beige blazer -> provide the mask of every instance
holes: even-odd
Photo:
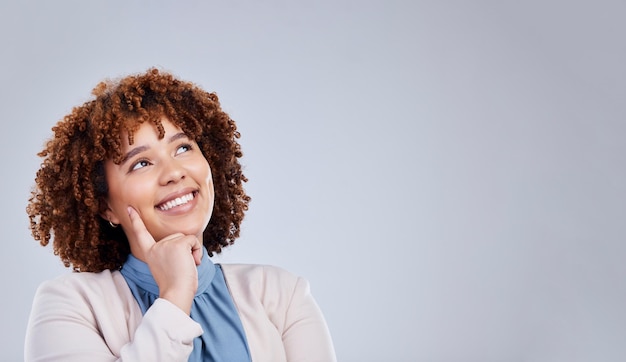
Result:
[[[157,299],[143,316],[122,275],[117,271],[111,272],[107,270],[99,273],[71,273],[43,283],[36,292],[27,329],[25,343],[25,361],[186,361],[192,350],[192,340],[203,333],[201,327],[186,314],[167,300]],[[323,316],[311,294],[307,281],[279,268],[268,266],[222,264],[225,279],[243,324],[253,361],[312,361],[327,362],[336,361],[333,345]]]

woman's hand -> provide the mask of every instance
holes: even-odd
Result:
[[[170,235],[157,242],[147,230],[141,218],[134,208],[128,206],[128,210],[133,236],[128,238],[133,240],[141,253],[140,257],[146,262],[159,288],[159,297],[167,300],[176,305],[188,314],[190,313],[192,302],[198,287],[197,265],[201,263],[203,250],[202,245],[196,236],[186,235],[179,233]]]

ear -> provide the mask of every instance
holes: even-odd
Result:
[[[105,220],[110,222],[111,223],[116,224],[120,224],[120,219],[117,215],[111,208],[109,205],[107,200],[102,199],[101,201],[100,199],[100,216]]]

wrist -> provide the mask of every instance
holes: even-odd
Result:
[[[158,297],[166,300],[175,305],[188,315],[190,314],[192,302],[193,302],[193,293],[190,297],[188,294],[190,293],[171,291],[165,291],[158,296]]]

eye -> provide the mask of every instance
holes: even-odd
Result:
[[[177,155],[182,153],[190,151],[192,148],[193,147],[189,144],[181,144],[177,149],[175,154]]]
[[[140,160],[132,165],[131,166],[130,171],[134,171],[150,165],[150,162],[146,160]]]

